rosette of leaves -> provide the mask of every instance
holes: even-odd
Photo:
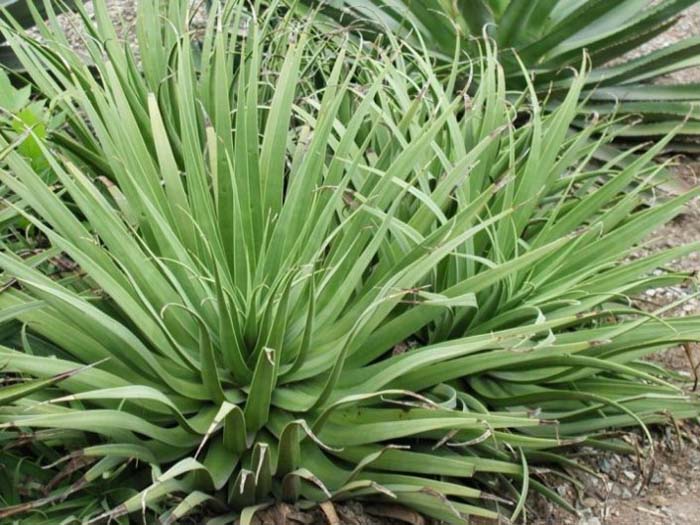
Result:
[[[72,519],[128,523],[130,512],[171,524],[194,510],[214,524],[249,522],[256,510],[280,500],[306,505],[349,498],[394,501],[453,524],[473,516],[518,519],[531,489],[572,508],[545,484],[542,473],[581,468],[566,452],[581,444],[624,451],[632,448],[608,434],[611,429],[646,426],[698,414],[698,401],[675,385],[676,375],[640,358],[655,351],[700,338],[699,317],[661,318],[635,310],[628,298],[647,288],[682,283],[688,277],[664,269],[666,263],[699,248],[694,244],[639,258],[630,257],[651,231],[676,215],[696,192],[649,207],[644,204],[661,168],[648,162],[670,137],[621,170],[618,162],[594,166],[589,162],[607,128],[597,121],[577,135],[568,133],[587,77],[579,73],[560,107],[545,114],[533,92],[509,103],[503,70],[487,49],[476,94],[453,96],[459,66],[441,79],[425,54],[401,43],[387,51],[359,45],[273,7],[247,12],[242,1],[232,0],[212,11],[205,33],[195,42],[186,1],[141,1],[138,22],[139,69],[131,47],[117,40],[102,1],[95,2],[95,22],[80,8],[96,73],[45,27],[45,45],[6,28],[6,35],[37,89],[65,114],[66,127],[36,141],[58,182],[50,186],[20,152],[9,151],[2,164],[0,180],[26,203],[25,218],[80,269],[81,279],[48,277],[42,265],[6,250],[0,257],[4,283],[0,306],[27,328],[20,343],[0,350],[7,372],[41,380],[89,365],[93,367],[0,408],[0,426],[14,477],[31,481],[0,514],[29,524]]]

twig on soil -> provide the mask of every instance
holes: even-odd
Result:
[[[341,522],[336,511],[334,504],[329,500],[324,502],[319,505],[325,516],[328,521],[329,525],[341,525]]]
[[[660,512],[640,506],[636,506],[636,510],[661,518],[667,518],[667,516]]]

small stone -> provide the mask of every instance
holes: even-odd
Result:
[[[598,500],[594,498],[590,497],[583,499],[582,503],[585,507],[592,508],[598,505]]]
[[[603,458],[599,463],[599,469],[605,473],[610,473],[612,469],[612,465],[610,461],[609,461],[605,458]]]
[[[584,517],[579,521],[579,525],[601,525],[599,518],[595,517]]]
[[[658,507],[664,507],[669,505],[669,500],[665,497],[661,495],[653,495],[649,498],[649,502],[654,505]]]
[[[625,476],[626,477],[631,480],[635,479],[636,476],[635,475],[632,471],[628,470],[625,470],[623,473]]]

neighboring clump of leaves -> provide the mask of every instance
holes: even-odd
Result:
[[[31,86],[15,87],[6,73],[0,70],[0,134],[4,139],[5,146],[0,147],[0,162],[12,151],[16,151],[30,163],[33,170],[43,178],[48,185],[55,182],[38,142],[45,139],[49,130],[61,125],[60,117],[51,115],[45,102],[31,99]],[[40,246],[42,239],[31,227],[29,222],[21,216],[19,211],[25,203],[5,185],[0,185],[0,249],[17,253],[30,254]],[[8,341],[17,335],[17,323],[4,323],[0,328],[0,343]]]
[[[545,115],[532,93],[509,103],[502,69],[488,48],[475,94],[453,96],[460,63],[441,79],[426,56],[405,44],[381,51],[315,28],[273,7],[250,14],[242,0],[231,0],[213,11],[201,41],[193,42],[187,1],[140,2],[137,31],[141,64],[116,37],[102,0],[95,1],[95,25],[81,8],[94,70],[44,27],[45,45],[5,29],[5,34],[36,88],[65,115],[66,127],[45,138],[32,134],[57,183],[50,185],[21,151],[8,151],[0,171],[0,180],[27,205],[26,219],[46,237],[52,248],[79,266],[83,278],[47,276],[44,266],[6,250],[0,256],[4,282],[0,306],[26,327],[14,348],[0,347],[6,373],[42,380],[92,365],[48,388],[30,392],[1,408],[0,517],[27,523],[126,520],[133,511],[169,524],[197,508],[215,524],[249,521],[257,508],[279,500],[310,504],[332,498],[389,499],[453,524],[469,516],[518,518],[532,489],[567,507],[532,466],[578,468],[566,452],[580,444],[632,452],[608,431],[698,415],[699,401],[672,384],[676,376],[640,358],[655,351],[700,338],[700,317],[660,318],[633,309],[628,297],[645,289],[683,282],[688,276],[663,270],[665,263],[698,249],[697,243],[641,258],[630,257],[649,232],[676,215],[698,191],[647,207],[647,196],[661,167],[648,163],[670,137],[622,169],[590,162],[607,128],[597,121],[577,135],[569,132],[587,76],[579,73],[559,108]]]
[[[304,0],[290,4],[318,9],[343,25],[364,29],[372,34],[389,31],[424,46],[443,60],[450,61],[459,52],[478,54],[478,40],[485,34],[497,43],[509,88],[525,88],[524,70],[528,73],[539,94],[549,97],[551,106],[560,103],[572,82],[572,67],[577,68],[583,52],[589,53],[594,67],[584,83],[585,113],[605,115],[615,114],[644,120],[641,125],[619,127],[617,135],[631,140],[664,135],[676,129],[683,138],[697,139],[700,134],[700,84],[650,85],[650,81],[678,70],[700,66],[700,35],[691,35],[665,47],[625,60],[626,54],[635,50],[671,28],[685,9],[697,4],[699,0],[663,0],[653,3],[648,0],[421,0],[341,0],[335,1]],[[677,140],[672,144],[675,149],[698,151],[698,142]],[[583,121],[576,120],[576,126],[586,125]]]
[[[33,170],[43,178],[48,185],[56,182],[38,143],[47,138],[48,133],[63,124],[60,115],[53,115],[45,101],[32,98],[31,86],[27,85],[20,87],[14,86],[5,72],[0,71],[0,134],[4,139],[5,146],[0,149],[0,161],[13,150],[29,162]],[[0,249],[23,254],[32,254],[41,244],[43,239],[19,213],[25,203],[4,184],[0,188]],[[0,330],[0,342],[6,341],[16,335],[16,329],[11,329],[5,323]],[[36,259],[43,259],[43,254]]]
[[[33,100],[31,96],[31,85],[25,85],[18,87],[13,86],[9,76],[5,72],[0,70],[0,92],[4,96],[0,102],[0,131],[7,142],[12,143],[19,153],[26,157],[31,162],[33,170],[40,172],[49,172],[49,166],[37,142],[46,138],[48,130],[57,128],[62,124],[60,116],[52,116],[44,100]]]

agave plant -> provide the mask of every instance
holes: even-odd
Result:
[[[643,119],[643,125],[621,128],[617,136],[634,139],[665,135],[683,123],[679,131],[684,137],[696,138],[700,132],[700,113],[696,105],[700,98],[700,87],[697,83],[656,86],[648,85],[654,79],[675,71],[700,65],[700,35],[689,37],[671,45],[629,60],[621,60],[625,54],[638,48],[674,25],[682,11],[695,4],[699,0],[664,0],[657,2],[646,0],[431,0],[425,1],[401,0],[342,0],[335,2],[304,0],[298,5],[320,9],[331,18],[345,25],[361,28],[370,33],[392,32],[428,48],[437,56],[450,62],[456,53],[467,52],[475,56],[483,33],[494,40],[501,49],[500,57],[510,87],[523,88],[528,81],[523,74],[524,67],[538,92],[551,97],[550,104],[557,105],[572,83],[572,66],[577,70],[584,52],[589,54],[594,66],[584,85],[585,96],[590,102],[583,110],[589,113],[614,114]],[[676,140],[674,148],[696,150],[697,145]]]
[[[92,364],[48,390],[33,392],[0,409],[0,427],[17,475],[51,482],[31,484],[0,516],[30,524],[79,518],[89,523],[142,513],[146,521],[172,523],[197,508],[212,524],[247,523],[257,510],[278,500],[306,504],[351,498],[395,501],[447,522],[460,523],[469,516],[518,519],[530,488],[573,509],[543,482],[542,473],[578,466],[565,452],[581,444],[627,451],[630,447],[606,434],[612,428],[645,425],[698,415],[699,403],[673,384],[674,375],[640,358],[654,351],[700,338],[700,317],[666,318],[639,313],[627,298],[643,289],[681,282],[688,277],[658,268],[699,247],[693,244],[642,258],[629,257],[649,232],[678,213],[697,191],[648,208],[644,198],[660,169],[647,161],[671,139],[667,138],[622,171],[616,162],[592,167],[590,160],[607,127],[597,120],[579,134],[568,133],[587,77],[581,71],[560,107],[546,114],[533,94],[508,102],[504,73],[487,47],[476,94],[453,96],[459,64],[441,81],[427,56],[404,43],[385,50],[360,45],[340,35],[320,31],[273,6],[246,11],[242,0],[231,0],[213,10],[200,42],[189,31],[188,2],[143,0],[137,21],[141,70],[130,48],[117,42],[103,2],[95,2],[96,23],[81,9],[97,74],[44,26],[44,45],[6,27],[3,31],[36,87],[65,114],[66,128],[36,141],[59,183],[50,186],[19,151],[6,154],[0,178],[27,206],[26,218],[83,274],[82,280],[51,278],[41,261],[0,253],[4,281],[0,306],[28,328],[20,344],[0,349],[6,371],[41,380]]]

